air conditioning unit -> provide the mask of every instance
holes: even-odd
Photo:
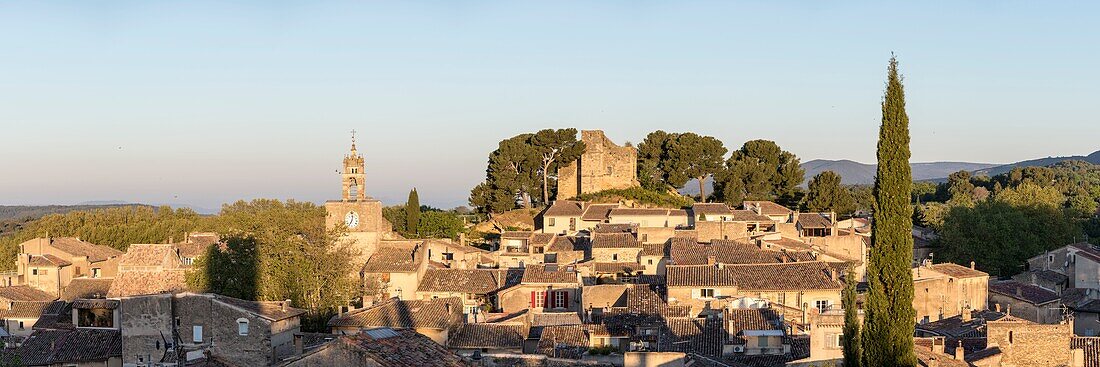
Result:
[[[745,349],[744,345],[733,345],[732,347],[732,351],[735,353],[744,353]]]

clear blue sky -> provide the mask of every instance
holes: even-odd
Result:
[[[1054,155],[1087,154],[1100,148],[1100,120],[1095,111],[1100,95],[1099,6],[1094,2],[843,2],[544,1],[456,2],[54,2],[0,1],[0,204],[61,204],[95,200],[184,203],[215,209],[225,201],[262,197],[319,201],[339,196],[338,168],[352,128],[362,131],[360,148],[367,158],[368,193],[389,203],[403,202],[408,189],[416,185],[423,203],[446,207],[464,204],[469,188],[481,180],[487,153],[504,137],[548,127],[604,129],[613,140],[639,142],[651,130],[690,131],[716,136],[733,148],[750,139],[772,139],[804,160],[819,158],[873,161],[886,63],[891,51],[897,52],[906,79],[914,161],[1007,162]]]

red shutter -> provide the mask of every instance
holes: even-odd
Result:
[[[548,308],[552,307],[552,305],[550,301],[550,293],[545,291],[543,293],[544,303],[543,308]]]
[[[569,307],[570,309],[569,299],[569,295],[568,291],[562,291],[562,296],[564,300],[564,307],[568,309]]]
[[[535,291],[531,291],[530,296],[530,303],[529,303],[531,308],[534,308],[536,304],[536,293]]]

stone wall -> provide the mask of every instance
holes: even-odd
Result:
[[[173,320],[172,311],[172,295],[155,295],[122,299],[120,307],[120,327],[122,331],[123,355],[123,363],[127,365],[137,364],[139,355],[146,361],[160,361],[164,356],[165,352],[164,339],[172,340],[173,336],[172,325]]]
[[[1020,321],[988,321],[987,325],[988,343],[989,347],[998,346],[1002,352],[1001,367],[1049,367],[1070,365],[1073,361],[1072,353],[1069,349],[1072,335],[1071,325],[1064,324],[1043,325]]]
[[[558,172],[558,199],[566,199],[575,197],[585,193],[596,192],[611,189],[620,189],[638,186],[637,175],[637,151],[632,147],[624,147],[617,145],[607,138],[601,130],[581,130],[581,140],[586,144],[586,151],[578,160],[560,168]]]

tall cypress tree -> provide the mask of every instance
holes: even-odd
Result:
[[[411,233],[418,234],[420,211],[420,205],[417,192],[415,188],[410,191],[406,207],[406,217],[407,221],[406,224],[408,232]]]
[[[856,286],[857,280],[854,272],[849,271],[845,278],[846,286],[842,293],[842,305],[845,311],[844,318],[844,325],[842,331],[843,338],[842,342],[844,362],[844,367],[861,367],[861,354],[860,321],[858,315],[857,297]]]
[[[913,342],[915,315],[912,304],[913,286],[910,267],[913,246],[910,198],[912,181],[911,175],[908,125],[902,81],[898,73],[896,56],[890,58],[885,95],[882,104],[882,117],[877,152],[878,163],[874,191],[874,216],[867,271],[868,291],[862,339],[863,366],[912,366],[916,364]]]

